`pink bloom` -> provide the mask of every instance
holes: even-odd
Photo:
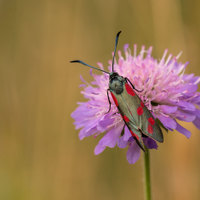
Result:
[[[183,64],[177,61],[179,57],[179,55],[175,57],[170,54],[167,58],[167,51],[166,49],[160,61],[155,59],[151,56],[152,46],[146,50],[143,45],[138,55],[137,52],[137,47],[135,44],[132,53],[127,44],[124,47],[124,57],[120,51],[118,51],[118,60],[116,60],[114,68],[121,76],[128,78],[137,89],[143,91],[137,94],[146,106],[152,113],[154,117],[159,119],[167,130],[176,130],[183,134],[188,138],[190,137],[191,133],[177,122],[177,119],[182,121],[193,122],[200,130],[200,110],[196,107],[200,105],[200,94],[197,90],[200,77],[197,77],[192,74],[183,74],[188,63]],[[117,112],[118,111],[114,103],[110,97],[112,105],[109,113],[105,114],[108,111],[109,105],[106,92],[108,88],[109,78],[108,74],[97,75],[90,73],[94,80],[92,83],[88,83],[81,77],[84,84],[80,86],[83,87],[82,93],[87,100],[86,102],[79,102],[78,107],[71,115],[75,122],[76,129],[81,129],[79,133],[79,137],[81,140],[86,137],[94,135],[96,139],[97,135],[104,135],[99,141],[94,151],[96,155],[102,153],[106,147],[114,148],[117,144],[119,148],[128,147],[127,156],[128,162],[132,164],[136,162],[140,155],[140,148],[136,143],[121,117]],[[144,143],[147,148],[157,148],[157,143],[148,137],[143,139]],[[111,71],[111,61],[109,61],[108,69]],[[103,70],[103,65],[98,63],[99,67]]]

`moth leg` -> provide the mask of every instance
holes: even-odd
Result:
[[[109,96],[109,92],[108,94],[109,89],[107,89],[107,96],[109,104],[109,108],[107,112],[105,114],[109,113],[111,109],[111,102]]]
[[[128,78],[125,78],[125,80],[129,82],[131,84],[132,88],[138,92],[142,92],[144,90],[137,90]]]

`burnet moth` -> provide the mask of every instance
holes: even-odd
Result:
[[[120,36],[121,31],[119,31],[116,36],[115,44],[114,53],[112,60],[112,72],[108,72],[98,68],[92,66],[87,64],[80,60],[74,60],[70,63],[80,63],[89,67],[103,72],[109,74],[109,87],[107,90],[107,95],[109,104],[109,108],[108,113],[111,108],[111,102],[109,96],[109,91],[113,99],[124,122],[128,128],[132,136],[143,151],[145,151],[145,147],[143,142],[142,137],[149,137],[159,142],[163,142],[163,135],[158,123],[139,97],[135,91],[140,92],[142,91],[138,91],[127,77],[120,76],[117,72],[114,71],[114,62],[116,50],[118,42],[119,34]]]

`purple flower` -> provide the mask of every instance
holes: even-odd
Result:
[[[192,74],[185,74],[184,72],[188,63],[181,63],[177,61],[180,55],[174,57],[170,54],[167,58],[167,50],[165,50],[162,59],[158,61],[151,56],[152,48],[151,46],[147,51],[143,45],[138,55],[137,52],[137,47],[135,44],[134,46],[133,54],[126,44],[124,47],[124,57],[120,51],[118,51],[118,59],[115,63],[115,71],[119,73],[120,75],[129,79],[137,89],[142,91],[138,95],[155,117],[159,119],[166,129],[171,130],[176,130],[189,138],[191,133],[177,122],[177,120],[189,122],[193,122],[196,127],[200,129],[200,111],[197,107],[200,106],[200,94],[197,90],[200,77],[197,77]],[[78,103],[78,107],[71,115],[75,120],[76,129],[81,129],[79,133],[79,137],[81,140],[84,138],[92,135],[96,137],[101,134],[103,137],[99,141],[94,151],[96,155],[102,153],[106,147],[114,148],[117,144],[119,148],[128,147],[127,156],[128,162],[132,164],[136,162],[140,155],[140,149],[135,140],[134,140],[120,115],[117,113],[117,109],[111,98],[112,107],[109,113],[107,113],[109,106],[106,91],[108,87],[109,79],[109,75],[104,73],[100,75],[93,74],[91,69],[91,75],[95,81],[88,83],[81,77],[83,90],[81,92],[88,101]],[[153,140],[149,138],[144,138],[143,140],[146,147],[157,149],[157,143]],[[111,71],[111,61],[109,61],[108,69]],[[99,67],[103,70],[103,65],[98,63]]]

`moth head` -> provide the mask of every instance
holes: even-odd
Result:
[[[116,72],[111,72],[109,76],[110,81],[120,76],[119,75],[117,72]]]
[[[115,72],[112,72],[110,75],[109,88],[114,91],[118,94],[121,94],[123,91],[123,85],[124,79],[121,75],[120,77],[119,74]]]

